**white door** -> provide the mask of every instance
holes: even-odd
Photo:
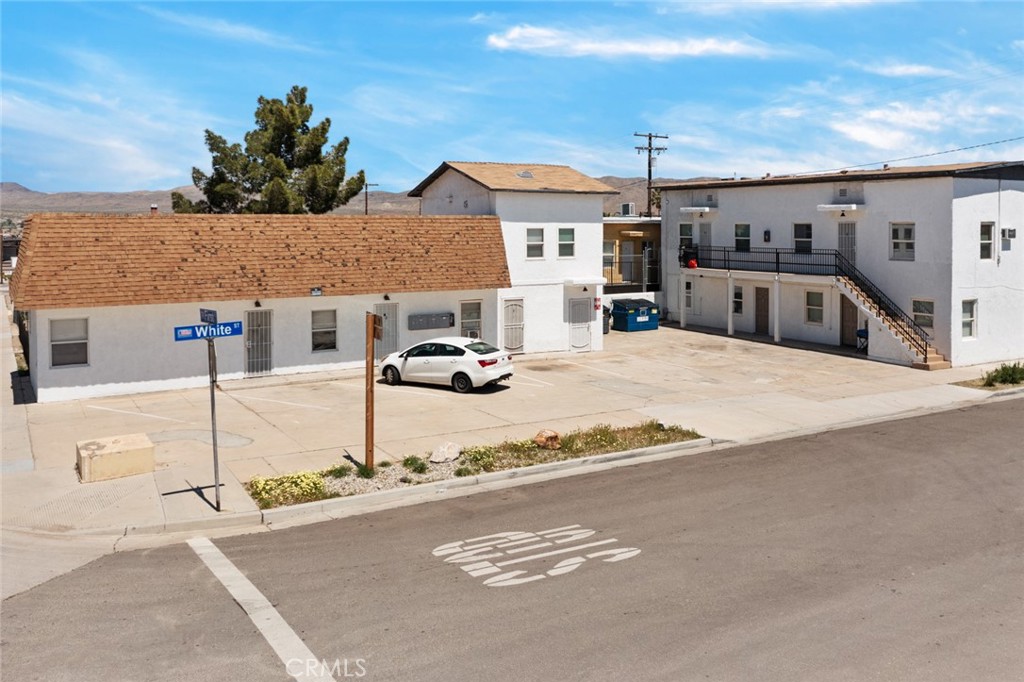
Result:
[[[383,328],[382,339],[375,340],[375,357],[379,359],[398,350],[398,303],[393,303],[374,304],[374,314],[381,316]]]
[[[838,250],[852,265],[856,265],[856,222],[840,222],[838,225]]]
[[[632,241],[627,240],[620,242],[620,252],[622,280],[625,283],[632,283],[634,275],[634,261],[635,257],[634,244]]]
[[[571,351],[590,351],[591,339],[591,328],[590,330],[592,299],[586,298],[570,299],[570,337]]]
[[[505,299],[503,307],[503,322],[504,326],[503,343],[503,349],[512,353],[522,353],[524,346],[524,307],[522,299]]]
[[[711,232],[712,224],[709,222],[703,222],[699,224],[699,245],[707,247],[711,246]]]

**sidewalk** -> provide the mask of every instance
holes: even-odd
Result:
[[[362,370],[223,382],[217,396],[222,511],[215,511],[208,388],[46,404],[34,404],[28,380],[17,375],[7,300],[2,301],[2,372],[10,383],[3,389],[2,512],[5,581],[19,565],[17,558],[48,550],[60,567],[117,549],[168,541],[181,533],[247,532],[329,518],[517,483],[523,478],[567,475],[576,464],[520,473],[500,473],[483,482],[471,479],[342,499],[290,509],[261,512],[242,487],[253,476],[323,468],[349,456],[362,462],[364,447]],[[1024,389],[994,392],[952,385],[979,376],[991,366],[925,372],[844,355],[663,327],[653,332],[609,334],[604,353],[519,357],[512,385],[465,395],[428,386],[377,387],[375,455],[378,461],[428,452],[447,440],[467,445],[531,437],[544,427],[565,432],[598,424],[625,425],[651,419],[693,428],[708,437],[696,451],[890,419],[1023,394]],[[156,446],[156,471],[103,482],[80,483],[75,468],[75,444],[81,440],[145,432]],[[3,588],[4,597],[25,581],[16,580]],[[70,539],[82,552],[68,551]]]

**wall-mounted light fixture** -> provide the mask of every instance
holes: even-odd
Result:
[[[584,292],[588,292],[588,289],[585,285],[582,290]]]
[[[383,296],[383,300],[388,301],[390,301],[390,297],[389,294],[385,293]]]
[[[254,307],[258,308],[262,308],[261,303],[259,300],[255,300],[254,305]]]
[[[845,212],[845,210],[842,210],[840,214],[840,217],[846,217]]]
[[[310,290],[310,295],[313,296],[321,296],[322,294],[322,288],[320,287],[312,287]]]
[[[766,243],[770,243],[771,239],[771,230],[769,229],[765,229],[763,233],[763,241]]]

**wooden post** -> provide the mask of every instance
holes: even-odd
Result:
[[[365,340],[366,350],[366,381],[365,398],[366,402],[365,413],[365,452],[364,463],[366,467],[372,470],[374,466],[374,385],[375,381],[374,368],[374,356],[375,323],[376,315],[367,311],[366,318]]]

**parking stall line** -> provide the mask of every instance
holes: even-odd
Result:
[[[621,378],[631,378],[626,375],[608,370],[601,369],[592,365],[574,362],[566,360],[561,360],[563,363],[577,366],[587,370],[604,373]]]
[[[143,417],[186,424],[190,422],[173,418],[165,417],[142,412],[137,412],[93,405],[89,405],[85,406],[92,409],[105,411],[134,416]]]
[[[325,411],[331,411],[331,408],[317,405],[313,405],[286,401],[248,396],[231,395],[237,400],[242,400],[268,402],[289,406],[313,409]]]
[[[336,682],[326,665],[319,665],[316,657],[266,598],[208,538],[192,538],[187,543],[225,588],[238,605],[243,609],[284,664],[287,674],[295,680],[327,682]]]

